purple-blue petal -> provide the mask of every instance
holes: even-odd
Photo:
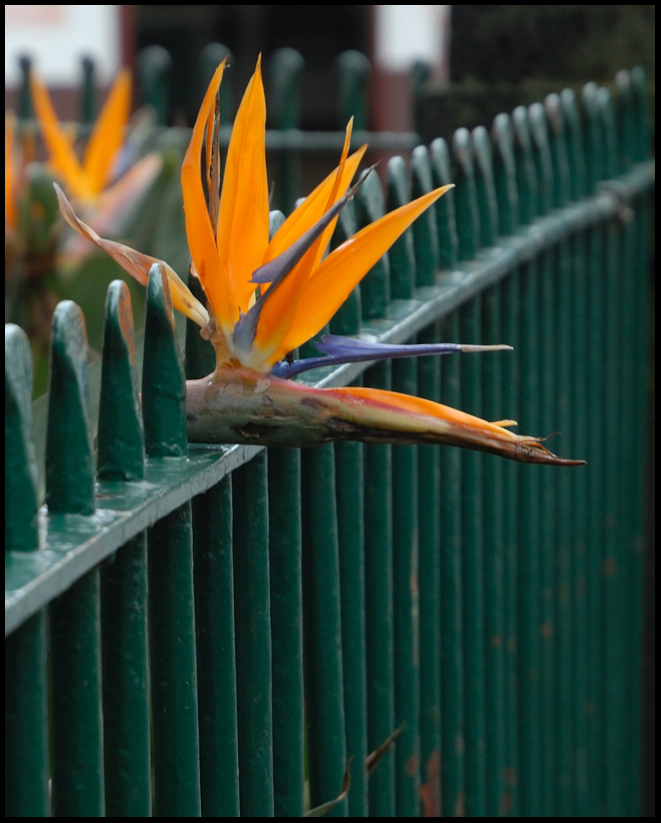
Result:
[[[409,357],[455,353],[459,352],[501,349],[510,348],[506,346],[475,346],[452,343],[395,345],[379,343],[333,335],[325,335],[314,345],[327,356],[291,361],[282,361],[274,366],[271,374],[287,379],[308,370],[326,366],[334,366],[352,362],[360,362]]]

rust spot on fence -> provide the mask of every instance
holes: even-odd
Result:
[[[411,755],[408,759],[406,763],[405,770],[406,774],[410,776],[414,776],[418,772],[420,764],[420,760],[418,755]]]
[[[541,637],[545,639],[550,639],[553,635],[554,630],[553,629],[553,623],[548,622],[543,624],[540,629]]]
[[[420,789],[420,793],[422,805],[422,816],[427,817],[441,817],[440,772],[440,751],[436,747],[431,753],[426,765],[426,782],[421,785]]]
[[[504,770],[504,781],[507,786],[512,787],[517,784],[517,777],[515,769],[512,767],[506,767]]]
[[[455,803],[453,816],[457,817],[461,817],[465,816],[465,796],[463,792],[460,792],[457,796]]]
[[[510,792],[502,792],[499,803],[500,809],[500,813],[503,815],[507,815],[510,813],[512,806],[512,796]]]
[[[495,635],[491,637],[491,644],[493,648],[499,648],[502,644],[502,637],[499,635]]]
[[[611,557],[605,557],[603,567],[604,575],[607,577],[611,577],[615,575],[617,571],[617,562],[615,558]]]

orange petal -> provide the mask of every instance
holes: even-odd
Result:
[[[131,97],[131,75],[128,69],[124,69],[118,75],[114,82],[94,127],[86,148],[83,164],[91,189],[97,196],[108,182],[114,158],[124,141],[124,132],[129,118]]]
[[[8,111],[5,115],[5,218],[10,227],[15,228],[17,217],[16,207],[14,198],[17,175],[16,174],[16,147],[15,143],[16,125],[16,116],[12,113]]]
[[[217,320],[221,327],[227,330],[231,329],[233,321],[227,273],[217,251],[213,228],[208,214],[202,182],[201,159],[202,143],[205,129],[225,67],[224,59],[214,74],[206,93],[196,121],[191,139],[183,161],[181,176],[186,228],[189,247],[198,276]]]
[[[210,109],[207,120],[206,129],[205,152],[205,167],[207,187],[207,191],[210,192],[211,188],[211,167],[213,147],[213,141],[218,139],[218,135],[214,135],[214,129],[215,101],[214,104]]]
[[[273,237],[266,252],[264,262],[268,262],[280,254],[301,236],[319,220],[327,209],[328,195],[332,189],[336,179],[337,167],[315,189],[288,217]],[[368,145],[364,145],[347,159],[343,176],[338,194],[339,198],[345,193],[358,168]]]
[[[417,217],[453,185],[448,185],[435,190],[391,212],[363,229],[331,253],[318,267],[304,285],[295,315],[288,332],[279,347],[267,360],[271,365],[281,359],[287,353],[311,338],[329,321],[351,292],[354,287]]]
[[[71,227],[103,250],[129,274],[144,286],[147,285],[149,270],[154,263],[161,265],[166,272],[170,288],[173,306],[199,325],[204,328],[210,320],[205,308],[192,294],[188,288],[170,266],[162,260],[146,255],[123,244],[100,237],[92,228],[79,219],[59,186],[54,184],[61,213]]]
[[[217,238],[218,252],[228,272],[234,308],[247,312],[255,286],[249,283],[252,274],[263,262],[269,236],[269,208],[265,153],[265,133],[266,107],[260,66],[261,58],[258,58],[257,66],[245,93],[235,119],[227,155],[218,217]]]
[[[267,360],[274,350],[278,350],[284,337],[288,335],[291,323],[296,313],[299,300],[305,286],[319,262],[329,242],[337,221],[336,217],[294,268],[265,305],[261,315],[249,364],[254,368],[258,368]],[[347,157],[352,128],[352,120],[347,128],[340,164],[334,174],[334,180],[326,199],[322,214],[326,212],[345,192],[355,171],[354,164],[347,170]]]
[[[89,179],[74,152],[70,140],[61,129],[49,96],[45,86],[33,71],[29,76],[32,100],[35,108],[35,112],[40,124],[42,135],[50,154],[50,165],[57,173],[61,175],[70,193],[73,197],[91,201],[94,197],[95,193],[90,186]]]

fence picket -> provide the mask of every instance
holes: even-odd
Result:
[[[490,419],[519,418],[521,433],[561,431],[562,452],[589,459],[587,468],[559,472],[451,448],[340,443],[303,451],[186,444],[185,379],[202,377],[215,369],[215,352],[189,321],[184,371],[166,278],[156,265],[149,278],[141,399],[138,393],[129,289],[117,280],[108,291],[102,363],[89,372],[82,310],[69,300],[58,305],[53,322],[46,442],[46,507],[39,504],[30,416],[31,353],[19,327],[6,326],[6,815],[11,816],[302,816],[305,808],[335,799],[350,761],[352,788],[330,816],[634,816],[639,813],[642,597],[645,496],[646,341],[650,192],[653,186],[644,73],[639,67],[616,76],[615,95],[589,82],[578,99],[570,89],[496,118],[491,129],[456,130],[450,150],[440,137],[427,149],[405,134],[410,163],[398,156],[388,162],[386,194],[373,173],[339,217],[331,244],[334,249],[381,215],[454,178],[456,187],[427,211],[371,270],[326,327],[338,335],[368,334],[386,342],[505,342],[514,352],[383,362],[366,368],[364,385],[418,394]],[[342,144],[341,133],[298,137],[302,57],[284,48],[268,64],[276,101],[267,144],[278,150],[285,206],[296,201],[302,151]],[[337,58],[343,117],[355,116],[354,131],[366,128],[368,61],[354,51]],[[140,57],[143,91],[167,118],[169,55],[154,49]],[[323,371],[323,385],[362,384],[360,365]],[[88,388],[101,383],[96,470]],[[84,62],[83,121],[93,119],[93,62]],[[199,57],[201,78],[227,49],[213,43]],[[400,732],[370,776],[366,756]],[[223,123],[232,119],[231,86],[223,83]],[[426,68],[416,66],[416,106]],[[285,220],[281,212],[270,213],[273,231]],[[194,276],[190,288],[205,299]]]

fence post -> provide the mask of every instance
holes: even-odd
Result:
[[[354,117],[353,130],[360,131],[368,128],[368,90],[367,86],[371,69],[370,63],[366,56],[357,50],[347,50],[339,55],[335,61],[337,73],[339,78],[339,105],[340,125],[343,129],[350,118]]]
[[[570,764],[574,777],[574,811],[581,816],[588,816],[590,808],[588,748],[589,704],[589,618],[587,582],[588,578],[588,471],[573,474],[571,490],[575,535],[570,547],[572,568],[573,671],[574,675],[573,722],[573,748]],[[571,238],[571,294],[569,301],[572,311],[570,348],[571,368],[571,380],[570,415],[573,449],[575,453],[588,454],[588,390],[587,333],[588,319],[587,290],[589,259],[586,238],[582,232]],[[560,94],[561,115],[566,143],[569,172],[569,200],[576,200],[583,194],[585,182],[585,164],[580,126],[573,90],[565,89]]]
[[[270,448],[268,455],[269,532],[269,558],[270,580],[273,689],[273,752],[275,816],[302,816],[304,811],[304,700],[303,677],[303,603],[302,580],[301,491],[301,456],[299,450]]]
[[[291,48],[284,47],[277,50],[269,59],[270,91],[270,117],[275,128],[281,131],[293,130],[300,128],[301,94],[300,90],[302,73],[305,63],[300,53]],[[287,149],[281,152],[279,158],[279,177],[282,182],[280,189],[276,194],[276,206],[287,214],[293,209],[295,201],[300,192],[300,156],[296,150]]]
[[[327,444],[313,449],[305,449],[302,454],[303,573],[304,582],[306,698],[309,729],[308,740],[308,754],[311,805],[315,807],[336,797],[341,788],[346,759],[343,683],[338,532],[335,498],[335,472],[333,444]],[[330,816],[347,816],[347,799],[331,809]]]
[[[540,629],[540,616],[539,475],[534,470],[526,472],[525,481],[521,472],[519,520],[517,525],[519,545],[519,602],[518,606],[520,702],[519,708],[520,750],[520,814],[538,816],[541,805],[541,756]],[[518,324],[518,364],[522,402],[518,406],[523,432],[533,427],[525,419],[530,409],[537,410],[539,401],[538,363],[540,342],[539,327],[539,274],[537,261],[533,260],[522,267],[519,293],[520,297]],[[536,214],[536,182],[528,120],[528,111],[523,107],[517,107],[512,114],[515,137],[515,159],[521,223],[526,226]]]
[[[155,109],[157,124],[162,126],[168,124],[170,101],[170,87],[172,67],[172,61],[170,55],[162,46],[152,45],[142,49],[138,56],[138,73],[139,99],[141,104],[147,103]]]
[[[110,816],[149,816],[151,808],[150,729],[148,687],[146,599],[147,595],[146,532],[128,541],[101,570],[101,612],[103,683],[104,753],[106,812]],[[139,399],[130,293],[126,284],[118,279],[110,284],[106,299],[101,392],[98,439],[98,476],[100,481],[141,481],[144,477],[144,434]]]
[[[404,726],[395,745],[396,816],[416,816],[420,809],[419,682],[418,525],[418,463],[416,446],[392,446],[393,589],[395,726]],[[408,229],[391,248],[391,293],[395,299],[412,299],[416,284],[416,260],[413,229]],[[393,211],[411,200],[405,162],[399,155],[388,162],[388,208]],[[414,358],[396,359],[392,365],[392,387],[395,392],[417,395],[417,364]]]
[[[418,513],[419,546],[418,553],[420,695],[419,720],[420,748],[420,801],[422,816],[440,816],[440,743],[440,515],[438,503],[441,495],[439,450],[436,446],[417,446],[418,460]],[[417,287],[434,285],[439,264],[436,203],[413,224],[416,266],[416,283]],[[438,358],[427,357],[417,359],[417,394],[440,403],[440,371]],[[413,196],[418,197],[432,190],[434,186],[432,166],[429,151],[423,146],[418,146],[413,151],[411,163]],[[440,335],[439,323],[433,323],[418,335],[418,343],[438,342]]]
[[[485,670],[486,793],[485,802],[486,813],[491,816],[503,816],[509,812],[507,772],[506,689],[506,646],[505,565],[503,476],[505,469],[503,462],[489,455],[482,455],[482,491],[485,528],[483,535],[484,556]],[[490,140],[486,129],[478,127],[473,130],[476,184],[482,243],[487,246],[494,246],[499,227],[499,215]],[[479,411],[487,420],[500,419],[504,416],[501,395],[503,362],[508,356],[482,355],[489,365],[481,371],[483,406]],[[487,344],[502,341],[501,322],[502,307],[501,303],[502,283],[498,283],[483,294],[482,333]],[[507,186],[508,178],[504,174],[500,184]]]
[[[228,47],[218,42],[211,42],[204,46],[199,53],[198,64],[199,102],[201,102],[215,71],[223,59],[227,59],[227,67],[231,69],[233,65],[234,56]],[[220,120],[221,128],[230,126],[233,120],[234,114],[233,83],[233,72],[225,71],[219,91],[220,101]]]
[[[504,627],[503,644],[505,652],[506,676],[504,699],[505,722],[504,761],[502,792],[498,805],[498,813],[517,816],[519,809],[519,736],[518,617],[518,528],[519,466],[511,461],[501,465],[502,479],[504,566]],[[514,134],[509,114],[501,113],[495,117],[492,129],[492,137],[494,144],[494,178],[499,220],[499,234],[506,237],[515,233],[519,222],[519,203],[514,155]],[[518,352],[521,275],[518,269],[501,284],[501,332],[499,339],[513,346],[515,352],[498,360],[503,390],[507,401],[500,410],[491,412],[497,416],[506,412],[508,417],[516,419],[519,394]],[[489,399],[486,395],[485,414],[489,414]],[[495,325],[490,329],[495,334]]]
[[[267,452],[262,451],[248,463],[232,473],[234,510],[233,541],[235,583],[235,643],[237,666],[237,703],[239,755],[240,807],[242,816],[274,816],[272,678],[268,537]]]
[[[580,550],[573,542],[574,529],[558,528],[555,540],[555,641],[556,776],[552,791],[556,793],[558,812],[562,815],[571,814],[576,804],[578,765],[574,756],[579,744],[575,738],[582,725],[575,725],[572,709],[577,692],[577,686],[574,632],[576,626],[575,613],[577,597],[573,583]],[[576,305],[575,286],[580,277],[573,269],[575,252],[571,238],[565,238],[557,245],[554,256],[553,292],[556,309],[555,327],[551,331],[550,347],[555,351],[555,414],[567,449],[575,453],[575,425],[578,416],[572,406],[572,390],[573,358],[581,358],[572,352]],[[558,94],[548,95],[544,102],[547,119],[553,180],[553,204],[557,209],[569,201],[570,191],[566,130],[561,100]],[[557,523],[577,524],[580,514],[575,505],[576,481],[585,477],[583,472],[556,477],[557,500],[555,518]]]
[[[361,281],[361,305],[363,319],[367,320],[385,317],[386,308],[390,300],[390,265],[389,256],[386,252]],[[385,210],[383,191],[377,174],[371,172],[367,179],[359,190],[355,198],[357,206],[357,228],[360,229],[384,216]]]
[[[102,749],[99,571],[97,567],[78,580],[70,589],[50,604],[50,630],[51,694],[50,709],[52,752],[52,811],[57,816],[102,816],[104,811]],[[94,513],[94,470],[87,390],[87,343],[83,314],[72,301],[63,301],[58,306],[52,320],[49,411],[48,416],[46,469],[46,492],[50,518],[62,517],[64,522],[71,514],[88,515]]]
[[[465,741],[466,745],[465,808],[468,816],[483,816],[486,812],[486,762],[484,569],[483,525],[482,455],[477,452],[461,452],[461,498],[464,625],[463,624],[465,680]],[[454,136],[454,152],[457,169],[457,219],[459,234],[459,257],[464,260],[472,260],[482,243],[483,223],[492,227],[497,220],[494,189],[483,186],[482,202],[489,208],[483,219],[476,184],[476,169],[474,164],[475,140],[465,129],[458,129]],[[478,358],[461,358],[461,399],[459,407],[471,413],[482,416],[480,363]],[[474,343],[481,342],[482,297],[478,295],[459,310],[459,340]],[[478,130],[478,141],[488,139],[485,131]],[[488,149],[488,143],[481,148],[484,155]]]
[[[439,266],[443,269],[452,269],[455,265],[457,259],[458,247],[455,213],[455,198],[454,193],[451,189],[435,204],[436,210],[436,219],[439,255]],[[432,168],[433,186],[438,187],[452,183],[450,168],[450,155],[446,140],[437,137],[430,146],[430,156]]]
[[[346,750],[351,766],[351,789],[348,796],[348,816],[357,817],[367,816],[367,776],[364,762],[368,753],[367,742],[365,607],[364,481],[363,444],[356,442],[339,442],[334,444],[336,476],[335,489],[339,547],[341,588],[342,650]],[[359,283],[330,321],[330,331],[336,334],[351,335],[360,333],[362,308],[361,287]],[[350,201],[341,212],[331,242],[333,249],[357,232],[355,201]],[[361,376],[352,385],[362,385]],[[359,52],[349,52],[344,55],[354,54],[362,57]]]
[[[6,681],[5,760],[5,814],[9,817],[47,816],[49,812],[46,677],[46,634],[45,611],[41,610],[6,639],[5,648]],[[38,550],[36,466],[31,431],[32,357],[26,335],[17,325],[5,325],[5,386],[6,406],[5,471],[5,553]]]
[[[154,785],[154,814],[158,816],[200,816],[200,783],[192,551],[191,503],[187,502],[153,525],[148,536],[150,657],[153,731]],[[147,454],[154,458],[183,458],[187,453],[184,374],[180,358],[167,279],[158,264],[154,264],[149,274],[142,385],[142,399]]]

